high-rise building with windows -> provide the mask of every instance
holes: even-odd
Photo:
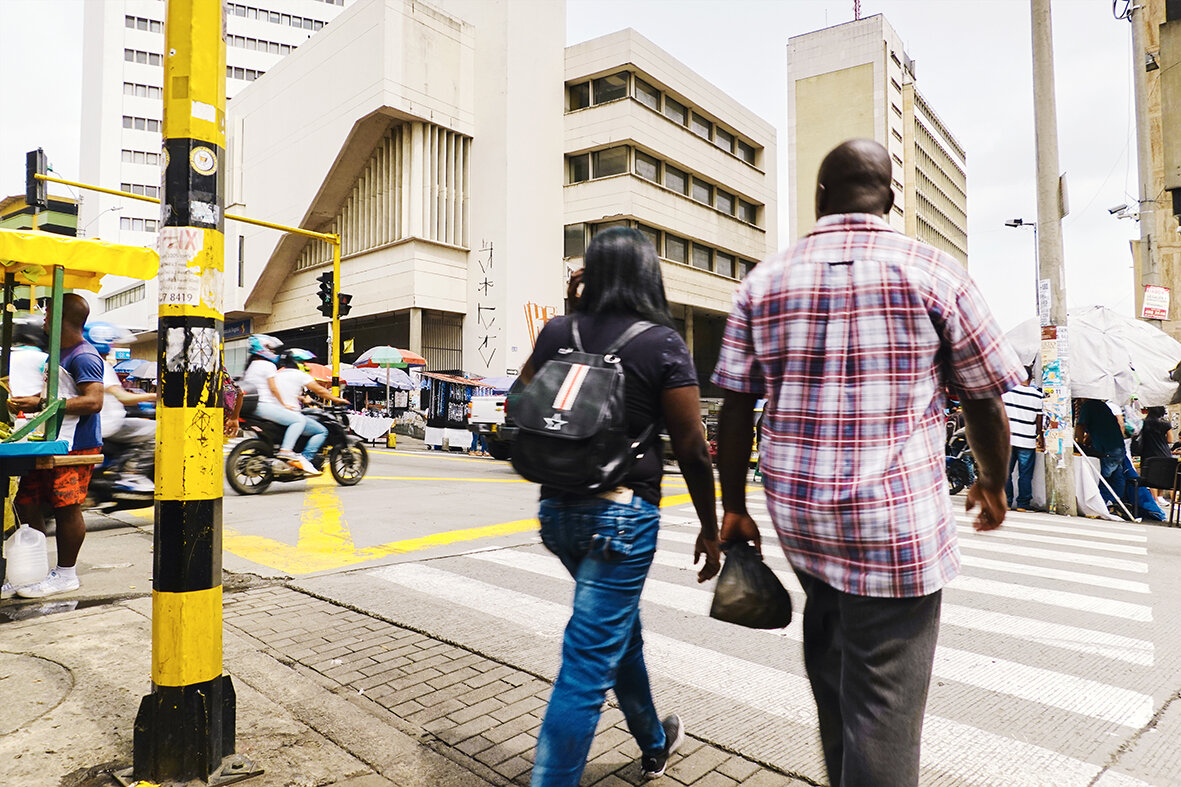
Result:
[[[791,242],[806,234],[814,222],[815,179],[822,158],[837,144],[851,138],[872,138],[886,147],[892,158],[895,204],[889,219],[895,228],[951,254],[965,266],[968,262],[966,176],[966,153],[915,85],[915,62],[906,54],[901,39],[881,14],[789,38],[788,45],[788,152],[789,192],[792,203],[789,222]]]
[[[569,269],[581,268],[585,247],[596,232],[614,226],[630,226],[643,232],[657,248],[670,305],[695,359],[704,393],[716,393],[708,379],[720,349],[722,331],[736,285],[756,263],[776,250],[775,128],[632,29],[628,29],[566,48],[565,64],[565,216],[564,255]]]
[[[161,125],[165,3],[161,0],[106,0],[84,3],[83,38],[82,135],[79,173],[67,173],[84,182],[157,198],[161,196]],[[347,0],[245,0],[225,3],[227,44],[226,91],[230,99],[338,15]],[[87,236],[133,245],[154,245],[160,209],[153,204],[86,191],[79,209],[78,227],[84,227]],[[108,279],[92,310],[108,319],[138,328],[153,328],[156,311],[155,282]]]

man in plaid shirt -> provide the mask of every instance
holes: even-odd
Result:
[[[967,495],[967,508],[981,507],[976,530],[999,528],[1007,510],[1004,489],[1010,438],[1001,394],[1024,380],[1024,372],[971,279],[949,255],[894,231],[882,217],[892,209],[891,164],[887,151],[875,141],[851,140],[831,151],[820,166],[816,196],[817,225],[799,244],[757,266],[737,292],[712,381],[727,390],[719,424],[719,464],[724,512],[721,541],[759,541],[758,530],[744,506],[754,401],[766,396],[760,462],[770,514],[780,541],[807,594],[803,623],[805,663],[818,708],[821,740],[831,785],[916,785],[920,736],[938,629],[941,588],[959,572],[960,561],[944,466],[944,393],[949,389],[961,401],[980,476]]]

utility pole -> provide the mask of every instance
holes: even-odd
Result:
[[[1073,468],[1073,415],[1071,406],[1065,277],[1061,225],[1063,198],[1059,167],[1055,98],[1050,0],[1031,0],[1031,19],[1037,182],[1039,301],[1048,301],[1042,309],[1042,370],[1047,508],[1054,513],[1073,516],[1077,512]]]
[[[1141,285],[1162,285],[1160,267],[1158,263],[1159,253],[1153,241],[1154,218],[1156,201],[1153,192],[1153,171],[1150,122],[1148,114],[1148,90],[1146,64],[1146,27],[1148,23],[1147,10],[1143,4],[1130,3],[1126,13],[1132,33],[1132,58],[1137,136],[1138,179],[1139,183],[1137,207],[1141,237],[1140,251]],[[1160,320],[1151,320],[1152,325],[1160,326]]]
[[[219,401],[223,333],[222,278],[224,255],[225,46],[222,0],[169,0],[166,6],[163,94],[164,189],[159,236],[158,366],[160,397],[157,419],[152,624],[151,693],[142,698],[134,728],[134,779],[153,782],[224,781],[227,776],[253,773],[247,763],[225,761],[235,750],[236,704],[233,684],[223,670],[222,567],[222,411]]]

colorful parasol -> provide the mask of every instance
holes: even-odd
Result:
[[[361,368],[402,368],[426,366],[426,360],[420,355],[408,350],[387,346],[377,346],[366,351],[353,361],[353,366]]]

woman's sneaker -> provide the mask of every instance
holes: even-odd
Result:
[[[666,737],[665,751],[658,755],[642,755],[641,763],[642,777],[647,780],[653,780],[664,775],[669,756],[678,749],[684,740],[685,733],[679,716],[674,714],[666,717],[662,723]]]

